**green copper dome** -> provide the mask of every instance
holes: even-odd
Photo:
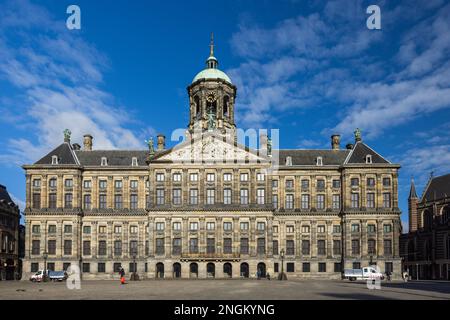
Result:
[[[222,71],[218,69],[211,68],[207,68],[197,74],[193,80],[193,83],[201,79],[222,79],[232,84],[232,82],[228,75],[227,75]]]

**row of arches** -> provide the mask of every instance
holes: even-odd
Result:
[[[229,96],[224,96],[222,101],[223,111],[223,117],[228,118],[230,113],[230,100]],[[195,118],[197,119],[201,118],[202,115],[201,104],[199,96],[195,96],[194,99],[195,108],[194,110]],[[217,116],[217,117],[221,116],[217,114],[217,101],[213,101],[211,102],[207,102],[206,106],[206,110],[207,112],[211,112]]]
[[[428,230],[428,231],[432,229],[435,218],[432,212],[428,208],[421,213],[421,227],[426,230]],[[450,220],[450,206],[446,205],[448,206],[443,207],[441,213],[440,217],[435,217],[438,219],[435,223],[447,224]]]
[[[199,278],[199,270],[198,263],[193,262],[189,264],[189,278]],[[181,264],[177,262],[172,265],[170,270],[173,278],[182,278]],[[216,278],[216,265],[211,262],[206,264],[206,278]],[[240,263],[240,276],[244,278],[250,278],[250,269],[248,263]],[[164,263],[156,263],[156,278],[165,278],[165,272],[166,272]],[[223,274],[225,277],[232,278],[233,267],[231,263],[224,263],[223,266]],[[260,277],[266,277],[266,265],[263,263],[259,263],[257,266],[257,270]]]

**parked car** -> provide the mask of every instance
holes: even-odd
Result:
[[[344,272],[344,279],[347,279],[351,281],[362,280],[384,280],[384,278],[383,274],[373,267],[365,267],[361,269],[345,269]]]
[[[54,281],[62,281],[66,280],[68,276],[66,272],[64,271],[51,271],[47,270],[47,276],[49,280]],[[44,279],[44,274],[45,274],[44,270],[40,270],[34,274],[30,277],[30,281],[35,282],[42,282]]]

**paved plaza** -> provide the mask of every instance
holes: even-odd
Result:
[[[313,299],[383,299],[392,300],[439,299],[450,299],[450,283],[425,281],[404,283],[398,282],[382,283],[381,290],[369,290],[364,282],[357,282],[322,280],[283,281],[253,280],[148,280],[144,281],[132,282],[122,285],[117,281],[82,281],[80,290],[69,290],[65,283],[32,283],[28,281],[14,282],[0,281],[0,300],[9,299],[17,300],[24,299],[44,299],[83,300],[99,299],[126,300],[212,300],[290,300]]]

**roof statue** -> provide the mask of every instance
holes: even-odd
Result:
[[[66,142],[70,142],[71,135],[71,131],[69,129],[65,129],[63,132],[64,136],[64,141]]]
[[[362,140],[361,130],[358,128],[357,128],[354,133],[355,137],[355,142],[363,141]]]

